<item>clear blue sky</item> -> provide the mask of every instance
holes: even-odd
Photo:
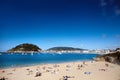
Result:
[[[26,43],[32,43],[37,45],[41,48],[43,49],[47,49],[51,47],[60,46],[66,46],[83,48],[90,49],[100,49],[111,48],[120,47],[120,0],[0,0],[0,47],[0,51],[5,51],[19,44]]]

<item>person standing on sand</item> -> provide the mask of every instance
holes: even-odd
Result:
[[[110,65],[106,63],[105,66],[108,67]]]
[[[36,76],[35,77],[41,76],[41,72],[37,69],[36,70]]]
[[[80,69],[80,65],[78,63],[78,69]]]

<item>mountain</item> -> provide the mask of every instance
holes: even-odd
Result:
[[[33,44],[25,43],[23,44],[17,45],[17,46],[13,48],[8,50],[8,52],[21,52],[24,51],[22,52],[27,51],[25,52],[30,51],[40,51],[41,49],[37,46]]]
[[[54,48],[49,48],[48,51],[52,50],[53,51],[72,51],[78,50],[82,51],[87,49],[74,48],[72,47],[52,47]]]

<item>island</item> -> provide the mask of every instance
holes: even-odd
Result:
[[[18,45],[16,47],[12,47],[14,48],[8,50],[7,52],[40,52],[42,49],[37,46],[33,44],[25,43]]]

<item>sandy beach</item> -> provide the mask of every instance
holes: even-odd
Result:
[[[49,80],[47,79],[52,80],[63,80],[63,76],[67,76],[69,77],[68,80],[120,80],[120,66],[115,64],[113,64],[106,62],[101,62],[89,61],[87,62],[71,62],[67,63],[53,64],[48,64],[32,66],[24,67],[20,67],[4,69],[0,69],[0,78],[1,78],[5,77],[6,79],[4,80]],[[38,71],[42,74],[41,75],[36,77],[36,71]]]

